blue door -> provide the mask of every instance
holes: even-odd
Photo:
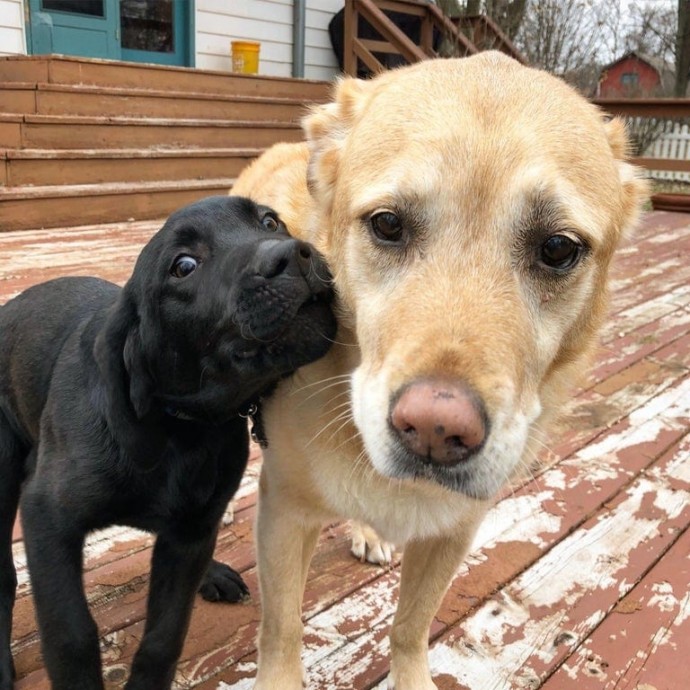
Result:
[[[80,56],[116,59],[120,58],[120,48],[118,36],[119,18],[117,0],[29,0],[30,11],[28,33],[31,54],[46,54],[55,53]]]
[[[32,54],[60,54],[172,65],[192,65],[190,45],[190,21],[192,16],[193,0],[28,0],[30,12],[27,28],[29,49]]]
[[[123,60],[185,66],[190,64],[188,30],[191,2],[187,0],[120,0],[121,48],[121,55]]]

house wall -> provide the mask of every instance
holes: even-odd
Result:
[[[230,43],[233,39],[259,41],[261,45],[259,72],[267,75],[292,76],[293,0],[195,0],[195,67],[227,71],[231,70]],[[305,78],[331,80],[338,71],[337,62],[331,46],[327,28],[332,16],[343,7],[343,0],[307,0],[305,48]],[[22,0],[0,0],[0,55],[27,54],[26,34],[24,24],[24,9]]]
[[[599,96],[604,97],[625,97],[638,96],[644,94],[653,95],[659,90],[661,82],[659,72],[650,65],[633,55],[610,66],[599,83]],[[638,84],[636,88],[631,88],[621,82],[622,78],[625,73],[638,73]]]
[[[26,37],[24,27],[24,12],[22,0],[0,0],[0,55],[26,54],[27,50],[26,45]]]
[[[293,12],[293,0],[196,0],[195,22],[196,26],[196,67],[201,68],[227,71],[231,69],[230,44],[232,40],[247,40],[261,42],[259,74],[290,77],[292,74]],[[305,78],[330,80],[338,71],[337,62],[330,43],[327,28],[332,16],[343,7],[343,0],[307,0],[305,48]]]

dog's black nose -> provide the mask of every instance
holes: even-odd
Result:
[[[311,267],[312,249],[309,244],[295,239],[287,240],[268,240],[261,243],[257,252],[257,272],[266,279],[270,279],[282,274],[298,277],[308,275]]]

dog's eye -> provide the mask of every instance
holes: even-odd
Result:
[[[276,216],[269,213],[263,217],[261,222],[265,229],[271,232],[276,232],[280,226],[280,222]]]
[[[395,214],[389,211],[384,211],[372,215],[370,219],[370,225],[373,233],[378,239],[388,243],[398,243],[403,239],[404,231],[401,221]]]
[[[566,270],[574,267],[581,257],[583,249],[582,245],[567,235],[559,234],[555,234],[548,238],[541,246],[541,262],[548,267],[560,270]]]
[[[198,267],[199,261],[194,257],[187,255],[180,255],[175,260],[170,270],[171,275],[177,278],[183,278],[191,274]]]

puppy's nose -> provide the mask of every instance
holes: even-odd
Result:
[[[440,465],[453,466],[469,458],[479,450],[486,437],[487,418],[483,404],[476,394],[461,383],[450,383],[445,381],[425,380],[410,384],[402,392],[394,403],[390,418],[390,423],[405,447],[413,453],[427,460]]]
[[[312,256],[312,250],[309,244],[294,239],[284,240],[266,241],[259,246],[257,258],[258,263],[257,268],[258,273],[266,279],[270,279],[282,274],[286,274],[296,277],[307,275],[310,269]]]

